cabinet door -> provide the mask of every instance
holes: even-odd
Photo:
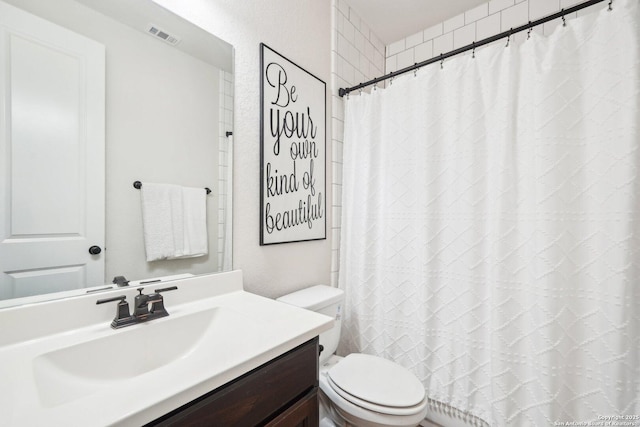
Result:
[[[307,410],[311,416],[311,405],[316,404],[315,424],[288,424],[290,423],[272,424],[282,427],[303,426],[318,427],[317,400],[316,392],[318,383],[318,337],[311,340],[244,375],[228,384],[205,395],[146,425],[148,427],[245,427],[266,426],[265,419],[274,422],[298,406],[301,399],[310,399],[309,403],[300,410]],[[310,397],[313,392],[314,398]]]
[[[319,424],[319,408],[318,403],[317,388],[315,388],[307,394],[307,396],[301,399],[285,412],[269,423],[264,427],[317,427]]]

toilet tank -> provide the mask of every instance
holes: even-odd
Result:
[[[320,355],[320,365],[322,366],[329,357],[336,351],[340,337],[342,305],[344,300],[344,292],[340,289],[325,285],[317,285],[282,296],[276,300],[326,315],[334,318],[334,328],[320,334],[319,341],[323,349]]]

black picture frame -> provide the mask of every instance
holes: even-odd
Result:
[[[326,218],[327,214],[326,191],[326,83],[261,42],[260,47],[260,100],[261,104],[260,161],[260,245],[267,245],[326,239]]]

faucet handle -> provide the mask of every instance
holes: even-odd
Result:
[[[117,312],[115,317],[111,324],[112,328],[116,329],[121,327],[126,326],[132,322],[132,318],[130,314],[128,301],[126,303],[126,295],[122,295],[114,297],[96,300],[96,305],[111,302],[119,301],[117,308]]]
[[[97,300],[96,303],[97,305],[100,304],[117,301],[126,302],[126,295],[121,295],[116,297],[101,299]]]
[[[168,312],[164,306],[164,299],[161,293],[167,291],[178,290],[177,286],[173,286],[171,287],[158,289],[154,290],[154,294],[149,295],[150,299],[151,307],[151,311],[154,315],[159,317],[168,316]]]

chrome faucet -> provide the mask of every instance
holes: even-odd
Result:
[[[153,294],[142,294],[143,288],[136,288],[139,292],[134,301],[134,311],[132,315],[129,310],[129,305],[126,299],[126,295],[122,295],[115,297],[97,300],[95,304],[101,304],[111,302],[118,301],[116,316],[112,322],[110,327],[116,329],[128,326],[134,324],[141,323],[158,318],[165,317],[169,315],[164,306],[164,300],[161,294],[163,292],[179,289],[175,286],[161,289],[156,289]]]

